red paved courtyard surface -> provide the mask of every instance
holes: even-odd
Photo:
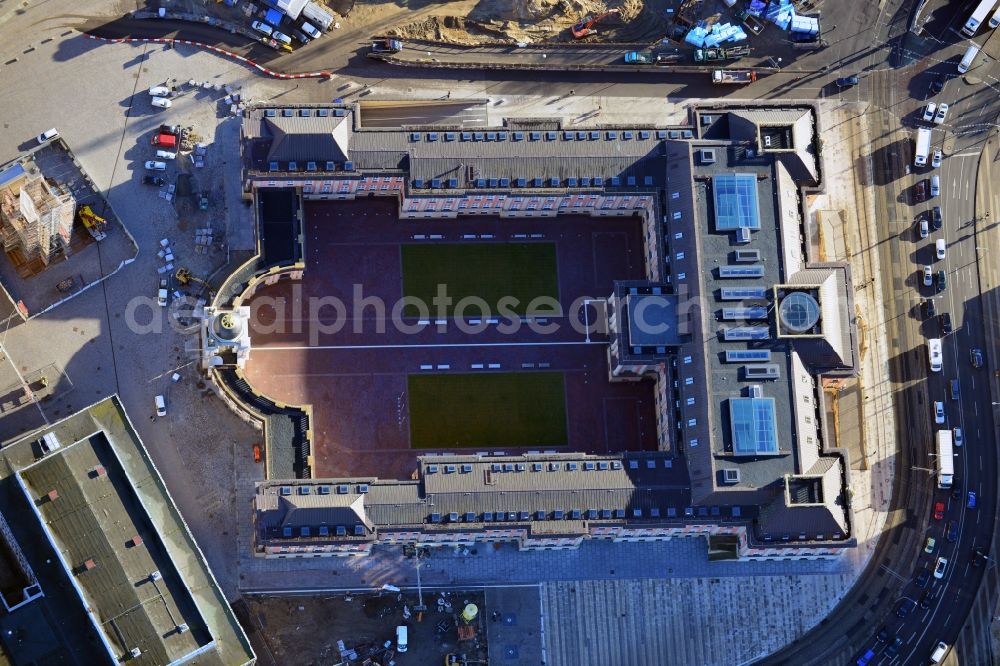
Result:
[[[418,242],[525,242],[514,234],[545,234],[535,242],[556,242],[560,300],[566,306],[581,296],[608,297],[614,279],[643,279],[644,273],[639,218],[560,217],[555,219],[503,219],[486,216],[453,220],[398,220],[395,201],[306,202],[306,268],[302,282],[286,280],[258,289],[253,298],[252,350],[245,376],[257,390],[282,403],[313,406],[313,472],[316,477],[371,476],[408,479],[414,471],[418,451],[410,449],[407,375],[422,372],[421,365],[449,365],[447,372],[470,372],[472,364],[500,364],[500,371],[529,371],[523,364],[550,364],[546,371],[562,371],[565,377],[569,446],[558,449],[595,453],[656,449],[652,381],[613,384],[607,381],[606,337],[585,335],[572,329],[568,317],[548,317],[559,329],[553,333],[533,332],[525,325],[515,334],[501,334],[494,325],[479,333],[462,332],[452,319],[440,328],[432,324],[418,333],[400,331],[370,304],[354,318],[356,284],[364,297],[377,297],[392,306],[402,295],[401,245]],[[331,304],[318,308],[316,299],[332,296],[344,302],[345,318]],[[512,442],[502,450],[509,453],[549,447]],[[463,240],[466,234],[493,235],[494,240]],[[420,235],[442,235],[442,240],[413,240]],[[318,330],[342,322],[341,330]],[[310,318],[310,306],[319,314]]]

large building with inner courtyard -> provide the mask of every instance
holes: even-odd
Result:
[[[262,429],[267,480],[257,485],[254,550],[261,557],[364,555],[376,544],[455,545],[511,540],[524,549],[575,548],[587,539],[636,540],[705,537],[712,558],[831,558],[856,545],[848,489],[849,460],[828,420],[823,385],[854,374],[858,364],[852,281],[847,264],[824,262],[808,202],[824,185],[818,112],[811,105],[691,107],[687,126],[571,129],[554,120],[509,120],[500,128],[472,131],[445,127],[365,128],[354,106],[253,107],[243,114],[243,189],[258,213],[258,254],[228,278],[202,320],[202,361],[228,402]]]

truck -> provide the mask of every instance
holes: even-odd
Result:
[[[949,429],[942,429],[937,431],[936,435],[937,441],[937,467],[938,477],[937,484],[940,489],[947,489],[952,487],[954,474],[954,461],[952,445],[952,431]]]
[[[926,165],[930,149],[931,141],[931,130],[927,128],[920,128],[917,135],[914,159],[914,166],[921,167]]]
[[[385,54],[390,54],[397,53],[402,50],[403,46],[401,40],[391,39],[380,39],[372,42],[369,54],[371,56],[375,56]]]
[[[739,47],[698,49],[695,51],[694,58],[695,62],[704,62],[728,60],[733,60],[750,55],[751,51],[750,46],[737,46]]]
[[[998,0],[980,0],[975,9],[960,31],[968,37],[974,37],[976,33]]]
[[[658,63],[673,62],[678,60],[679,56],[671,54],[654,54],[648,49],[643,51],[635,51],[626,53],[624,57],[625,63],[632,64],[653,64]]]
[[[712,82],[715,84],[746,84],[751,83],[757,80],[757,75],[755,71],[748,70],[724,69],[722,70],[714,70],[712,74]]]

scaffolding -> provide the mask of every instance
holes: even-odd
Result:
[[[38,260],[45,266],[60,255],[69,255],[75,208],[75,200],[71,194],[53,189],[37,169],[3,185],[0,191],[0,243],[7,254],[20,254],[20,259],[27,263]]]

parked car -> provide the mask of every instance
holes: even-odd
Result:
[[[862,656],[857,659],[857,666],[868,666],[875,657],[876,655],[874,649],[868,649]]]
[[[933,553],[936,546],[936,539],[932,537],[928,537],[926,540],[924,550],[925,553],[929,554]]]
[[[931,221],[933,229],[940,230],[943,224],[943,221],[940,206],[934,206],[931,210]]]
[[[156,161],[146,161],[144,165],[146,170],[157,171],[163,171],[166,169],[166,165],[164,162]]]
[[[967,508],[976,508],[977,504],[977,497],[975,492],[970,490],[967,494]]]
[[[948,564],[948,559],[942,557],[938,557],[935,566],[933,576],[937,579],[942,579],[946,572]]]
[[[936,174],[931,176],[930,181],[930,197],[934,198],[940,195],[940,177]]]
[[[856,75],[850,75],[852,76],[843,77],[836,79],[835,84],[840,88],[846,88],[854,86],[859,84],[859,77]]]
[[[923,282],[924,286],[931,286],[933,283],[933,272],[931,266],[924,266],[923,271]]]
[[[169,97],[171,93],[170,87],[162,86],[153,86],[148,89],[149,95],[155,97]]]
[[[936,520],[942,520],[944,516],[945,506],[944,502],[938,502],[934,504],[933,518]]]
[[[942,313],[939,317],[941,328],[944,334],[950,334],[953,330],[952,319],[951,321],[950,313]]]
[[[905,598],[898,604],[896,612],[897,616],[904,619],[916,606],[916,602],[909,598]]]
[[[954,427],[953,430],[953,440],[956,447],[959,448],[963,445],[964,441],[964,435],[961,427]]]
[[[144,175],[142,181],[144,184],[157,187],[163,186],[166,183],[162,177],[150,175]]]
[[[925,588],[930,579],[931,575],[930,570],[924,568],[914,577],[914,582],[918,588]]]
[[[950,521],[947,525],[946,532],[946,538],[949,542],[953,543],[957,541],[958,535],[958,526],[956,521]]]
[[[947,103],[941,103],[938,107],[937,112],[934,117],[933,123],[937,124],[941,124],[945,121],[949,106]]]
[[[59,136],[58,131],[54,128],[50,128],[36,137],[36,139],[39,144],[43,144]]]
[[[944,75],[938,77],[930,83],[929,89],[932,94],[939,94],[942,92],[947,79]]]
[[[932,168],[937,168],[941,165],[943,158],[943,154],[940,149],[936,149],[933,153],[931,163]]]
[[[924,304],[925,316],[929,318],[935,316],[936,310],[934,299],[930,298],[924,300]]]
[[[291,44],[291,37],[283,33],[275,31],[272,35],[272,38],[284,44],[289,45]]]
[[[319,38],[321,35],[320,31],[318,30],[308,22],[303,22],[302,26],[302,31],[312,38],[315,39]]]
[[[941,424],[945,423],[945,416],[944,403],[941,401],[934,401],[933,405],[934,413],[934,419],[936,424]]]
[[[166,416],[167,412],[165,403],[165,399],[163,395],[158,395],[154,397],[154,402],[157,416]]]
[[[970,359],[971,363],[974,368],[978,368],[982,367],[983,363],[983,358],[981,349],[977,348],[973,348],[970,352]]]
[[[938,292],[942,292],[946,290],[947,282],[946,274],[944,270],[939,270],[937,274],[937,283],[936,288]]]
[[[304,45],[309,43],[312,40],[309,36],[298,30],[292,30],[292,36]]]
[[[273,31],[273,27],[266,23],[259,21],[252,21],[251,27],[255,30],[271,38]]]
[[[919,221],[919,239],[926,239],[929,235],[929,224],[927,218],[921,218]]]
[[[169,108],[172,106],[172,102],[170,100],[163,97],[153,97],[151,101],[152,105],[159,108]]]
[[[923,202],[926,198],[927,194],[927,183],[925,179],[922,179],[916,183],[915,190],[915,199],[917,203]]]
[[[933,121],[937,107],[934,102],[929,102],[926,106],[922,117],[923,121],[929,122]]]

